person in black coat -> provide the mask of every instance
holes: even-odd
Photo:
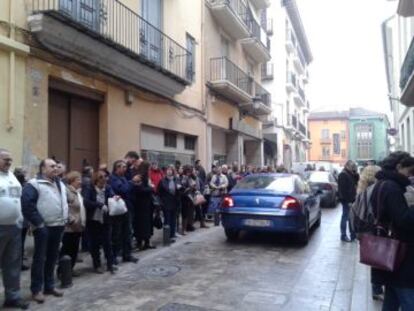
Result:
[[[107,177],[105,172],[101,170],[93,174],[91,184],[87,185],[82,188],[82,194],[86,211],[86,227],[89,233],[90,251],[93,263],[94,271],[99,274],[103,273],[101,266],[100,253],[100,249],[103,248],[104,253],[107,263],[107,270],[113,274],[116,269],[113,264],[114,262],[111,243],[112,239],[112,229],[110,219],[108,212],[108,199],[112,197],[116,197],[111,187],[107,183]]]
[[[388,272],[372,269],[372,282],[385,284],[385,294],[383,306],[383,311],[394,310],[400,310],[405,311],[414,310],[414,208],[409,208],[404,195],[407,186],[410,184],[408,177],[414,175],[414,158],[403,152],[396,152],[387,157],[381,164],[382,170],[376,174],[378,181],[373,191],[371,199],[372,206],[375,207],[374,212],[379,208],[379,214],[375,215],[379,218],[379,223],[386,228],[387,232],[383,234],[389,234],[392,228],[392,234],[394,238],[407,243],[407,249],[405,257],[400,268],[394,272]]]
[[[162,204],[163,211],[164,217],[164,225],[168,225],[170,228],[170,237],[173,243],[176,236],[177,218],[177,214],[179,203],[179,196],[178,181],[175,175],[175,171],[173,166],[169,166],[166,171],[166,175],[161,181],[158,187],[158,191]]]
[[[134,219],[133,223],[134,229],[134,233],[138,246],[141,250],[152,249],[156,247],[150,244],[150,239],[153,234],[153,215],[154,217],[153,199],[154,189],[149,179],[149,173],[150,165],[148,161],[143,161],[138,168],[138,174],[134,177],[136,180],[131,197],[134,207]]]
[[[356,164],[352,161],[348,161],[345,165],[344,170],[339,174],[338,179],[338,191],[339,199],[343,207],[343,209],[340,227],[341,233],[341,240],[345,242],[350,242],[355,240],[356,236],[351,227],[349,220],[349,216],[350,208],[351,204],[355,201],[358,181],[359,177]],[[347,224],[350,232],[350,239],[347,235]]]

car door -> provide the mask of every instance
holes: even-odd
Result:
[[[304,181],[299,178],[297,180],[298,187],[302,193],[303,199],[304,197],[305,206],[309,213],[309,219],[311,223],[313,223],[318,215],[318,210],[317,197],[311,192],[310,188]]]

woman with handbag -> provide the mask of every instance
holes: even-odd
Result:
[[[90,253],[92,258],[93,266],[95,273],[102,274],[100,250],[102,247],[106,259],[107,269],[112,274],[116,271],[116,267],[114,267],[114,259],[112,249],[112,230],[111,217],[109,216],[108,203],[109,198],[119,199],[119,196],[116,197],[112,189],[107,183],[107,176],[104,170],[99,170],[93,174],[91,183],[82,188],[82,195],[83,195],[86,212],[86,226],[90,236]]]
[[[59,257],[62,257],[66,255],[70,256],[72,267],[72,276],[79,276],[79,274],[74,272],[73,269],[77,260],[81,236],[85,228],[86,220],[85,207],[84,209],[83,199],[80,193],[81,185],[81,173],[73,171],[68,173],[66,178],[67,182],[66,190],[68,205],[68,220],[62,240],[62,245]]]
[[[178,206],[179,204],[179,195],[178,184],[177,180],[175,176],[175,170],[173,165],[170,165],[166,170],[166,174],[164,178],[159,183],[158,191],[162,204],[162,208],[164,216],[164,225],[168,225],[170,229],[170,237],[172,242],[174,242],[176,237],[176,229],[177,225],[176,223]]]
[[[382,170],[375,175],[378,181],[372,193],[371,202],[376,213],[377,223],[383,227],[383,236],[390,237],[405,244],[405,252],[400,259],[402,264],[394,268],[391,272],[377,269],[373,269],[373,278],[381,283],[385,284],[385,294],[383,306],[383,311],[396,311],[400,309],[403,311],[410,311],[414,310],[414,209],[409,208],[404,195],[406,188],[410,183],[408,177],[414,175],[414,159],[408,153],[402,152],[394,152],[387,157],[381,164]],[[382,254],[383,259],[389,257],[390,253]]]
[[[382,169],[378,166],[374,165],[369,165],[363,169],[360,176],[357,187],[357,195],[362,193],[370,186],[376,183],[377,180],[375,176]],[[371,275],[372,293],[372,298],[375,300],[379,300],[383,301],[384,297],[384,293],[383,286],[381,280],[376,280],[375,275]]]
[[[142,250],[152,249],[157,248],[149,243],[153,233],[154,206],[153,203],[154,188],[150,181],[149,177],[150,163],[144,160],[138,167],[135,184],[132,191],[132,197],[134,208],[134,232],[138,247]]]

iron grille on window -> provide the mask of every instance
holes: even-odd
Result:
[[[359,124],[355,126],[356,137],[357,147],[357,158],[360,159],[371,159],[372,157],[372,151],[373,128],[371,124]]]
[[[185,149],[188,150],[195,150],[196,144],[196,137],[192,136],[185,136],[184,141]]]
[[[176,148],[177,146],[177,134],[172,132],[164,132],[164,146],[167,147]]]

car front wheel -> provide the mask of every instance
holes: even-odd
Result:
[[[235,241],[237,240],[239,235],[239,231],[234,229],[225,229],[225,234],[227,238],[228,241]]]

